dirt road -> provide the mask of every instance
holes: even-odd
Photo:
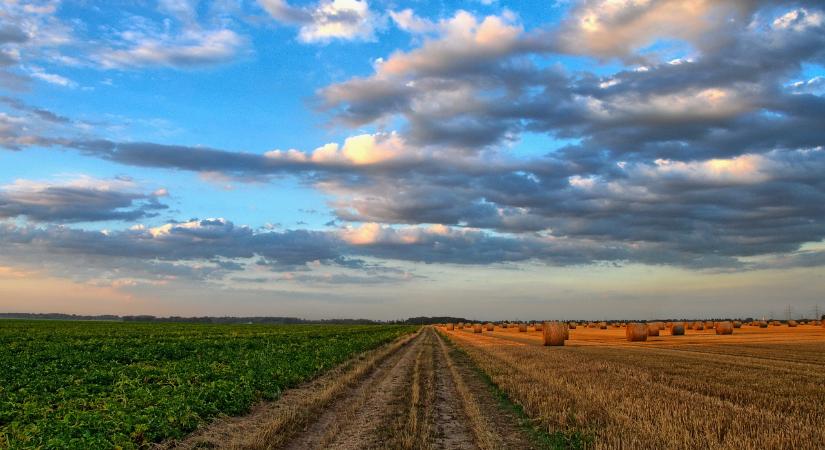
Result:
[[[276,402],[260,405],[248,416],[220,421],[181,442],[165,445],[172,448],[216,448],[357,449],[386,448],[401,449],[466,449],[533,448],[531,441],[525,436],[513,413],[500,405],[498,400],[464,354],[455,350],[432,327],[427,327],[411,339],[382,348],[303,387],[289,391]]]

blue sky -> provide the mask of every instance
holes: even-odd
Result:
[[[825,226],[825,136],[820,125],[825,107],[825,13],[817,2],[583,0],[559,2],[408,2],[341,0],[168,0],[96,4],[83,1],[15,1],[0,5],[0,286],[3,310],[177,314],[290,314],[308,317],[353,316],[379,318],[478,311],[479,318],[650,315],[765,315],[789,302],[803,312],[822,300]],[[766,278],[781,292],[799,292],[791,299],[766,296]]]

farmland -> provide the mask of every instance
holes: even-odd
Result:
[[[213,325],[40,321],[0,321],[0,448],[137,448],[169,438],[181,437],[216,416],[243,414],[257,401],[278,398],[283,391],[339,364],[356,354],[388,342],[415,329],[407,326],[270,325]]]
[[[596,329],[579,327],[570,331],[570,340],[562,347],[543,347],[540,332],[496,327],[494,332],[473,333],[471,329],[441,330],[459,347],[515,402],[545,429],[555,433],[583,432],[592,448],[825,448],[825,382],[825,329],[812,325],[792,328],[785,326],[763,329],[745,326],[729,336],[718,336],[712,331],[688,330],[685,336],[671,336],[666,332],[645,342],[626,342],[623,329]]]
[[[563,346],[544,346],[542,332],[524,324],[506,328],[492,324],[450,329],[446,327],[299,325],[288,326],[19,321],[0,322],[2,377],[1,448],[242,448],[247,449],[366,448],[431,449],[678,448],[825,448],[825,382],[825,327],[809,325],[737,328],[732,335],[717,335],[713,329],[687,329],[684,336],[673,336],[668,328],[642,342],[630,342],[620,326],[571,329]]]

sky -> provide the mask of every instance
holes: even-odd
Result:
[[[485,320],[758,317],[811,316],[825,305],[825,11],[820,1],[698,0],[465,1],[251,0],[30,1],[6,0],[0,3],[0,311],[172,315],[284,315],[301,317],[394,319],[423,315],[454,315]]]

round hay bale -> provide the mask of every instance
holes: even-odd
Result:
[[[482,325],[480,324],[474,324],[473,327],[473,332],[476,333],[482,333]]]
[[[788,327],[797,327],[798,325],[797,321],[793,320],[789,320],[787,323]]]
[[[543,345],[548,346],[564,346],[567,333],[567,324],[555,321],[553,322],[545,322],[543,325]]]
[[[576,322],[570,322],[568,325],[569,329],[576,329],[578,325]]]
[[[733,326],[735,329],[740,328],[741,328],[742,324],[742,322],[740,321],[733,321]]]
[[[704,323],[702,322],[697,322],[694,322],[692,326],[693,330],[704,330]]]
[[[518,332],[527,332],[527,324],[523,323],[520,323],[518,326]]]
[[[495,327],[493,323],[487,323],[486,326],[486,330],[491,332],[494,331]]]
[[[715,322],[711,321],[705,321],[704,324],[704,328],[707,329],[714,329],[715,325]]]
[[[632,342],[641,341],[646,341],[648,336],[648,328],[647,324],[639,323],[629,323],[626,328],[626,336],[627,340]]]
[[[818,326],[822,326],[824,322],[817,320],[813,322],[813,325]]]
[[[757,324],[758,327],[761,328],[766,328],[768,327],[768,323],[765,321],[758,321]]]
[[[659,332],[660,330],[658,324],[654,323],[649,323],[651,324],[647,324],[648,330],[648,336],[659,336]]]
[[[535,331],[543,331],[543,324],[541,323],[536,323],[534,326]]]
[[[599,322],[598,327],[600,329],[607,329],[607,323],[605,322]]]
[[[453,323],[447,323],[446,328],[448,330],[454,330],[455,326]]]
[[[680,322],[676,322],[678,323],[672,323],[670,329],[672,337],[673,336],[681,336],[685,334],[685,324]]]
[[[774,320],[775,321],[771,321],[770,324],[772,326],[781,326],[781,322]]]
[[[728,335],[733,334],[733,330],[734,330],[732,322],[728,321],[724,321],[722,322],[717,322],[715,326],[715,331],[717,335]]]

